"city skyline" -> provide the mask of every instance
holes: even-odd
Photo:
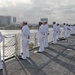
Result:
[[[8,16],[0,16],[0,26],[1,26],[4,25],[2,26],[9,25],[16,24],[16,17]]]
[[[64,23],[62,22],[69,23],[75,23],[75,0],[44,0],[46,1],[42,0],[0,0],[0,15],[9,16],[15,16],[17,18],[17,22],[27,21],[29,23],[37,23],[39,22],[41,18],[48,18],[48,22],[51,24],[54,20],[55,21],[59,23]]]

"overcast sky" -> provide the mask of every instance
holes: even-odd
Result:
[[[15,16],[17,17],[17,20],[18,22],[27,21],[30,23],[39,23],[37,22],[41,19],[39,18],[45,18],[43,17],[48,18],[48,21],[50,24],[54,21],[61,23],[65,22],[68,23],[75,23],[75,0],[0,0],[0,15],[4,15]]]

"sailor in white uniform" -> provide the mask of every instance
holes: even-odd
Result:
[[[30,34],[30,30],[27,24],[27,22],[23,22],[22,33],[22,48],[23,52],[22,59],[26,59],[26,57],[29,57],[29,44]]]
[[[0,71],[2,69],[2,65],[1,56],[1,49],[0,51]],[[2,34],[1,33],[0,31],[0,44],[4,39],[4,38]]]
[[[72,34],[74,34],[74,25],[71,26]]]
[[[63,25],[63,37],[66,38],[67,36],[67,27],[65,23]]]
[[[48,39],[49,31],[47,22],[46,21],[44,22],[45,26],[45,31],[44,42],[44,47],[48,47]]]
[[[43,52],[44,50],[44,42],[45,30],[45,26],[46,25],[42,24],[41,25],[39,28],[39,47],[40,45],[38,52],[39,54],[39,52]]]
[[[72,30],[72,34],[75,34],[75,24],[71,26],[73,27],[71,28]]]
[[[60,26],[61,25],[57,24],[58,33],[57,34],[57,40],[59,40],[61,31],[60,30]]]
[[[70,30],[71,32],[70,25],[67,24],[67,37],[71,36],[70,35]]]
[[[56,22],[53,22],[53,44],[56,44],[57,42],[57,35],[58,31]]]
[[[74,25],[74,35],[75,33],[75,23]]]

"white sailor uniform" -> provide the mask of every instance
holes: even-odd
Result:
[[[28,38],[30,35],[30,30],[28,26],[26,25],[25,24],[22,28],[22,47],[23,53],[22,58],[25,59],[27,58],[25,57],[29,57],[29,38]]]

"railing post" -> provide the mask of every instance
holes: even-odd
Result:
[[[17,54],[17,49],[18,51],[17,42],[17,37],[15,33],[15,57]]]
[[[20,44],[21,46],[20,39],[20,35],[22,34],[19,33],[17,38],[17,42],[18,50],[18,57],[21,53],[20,52]]]

